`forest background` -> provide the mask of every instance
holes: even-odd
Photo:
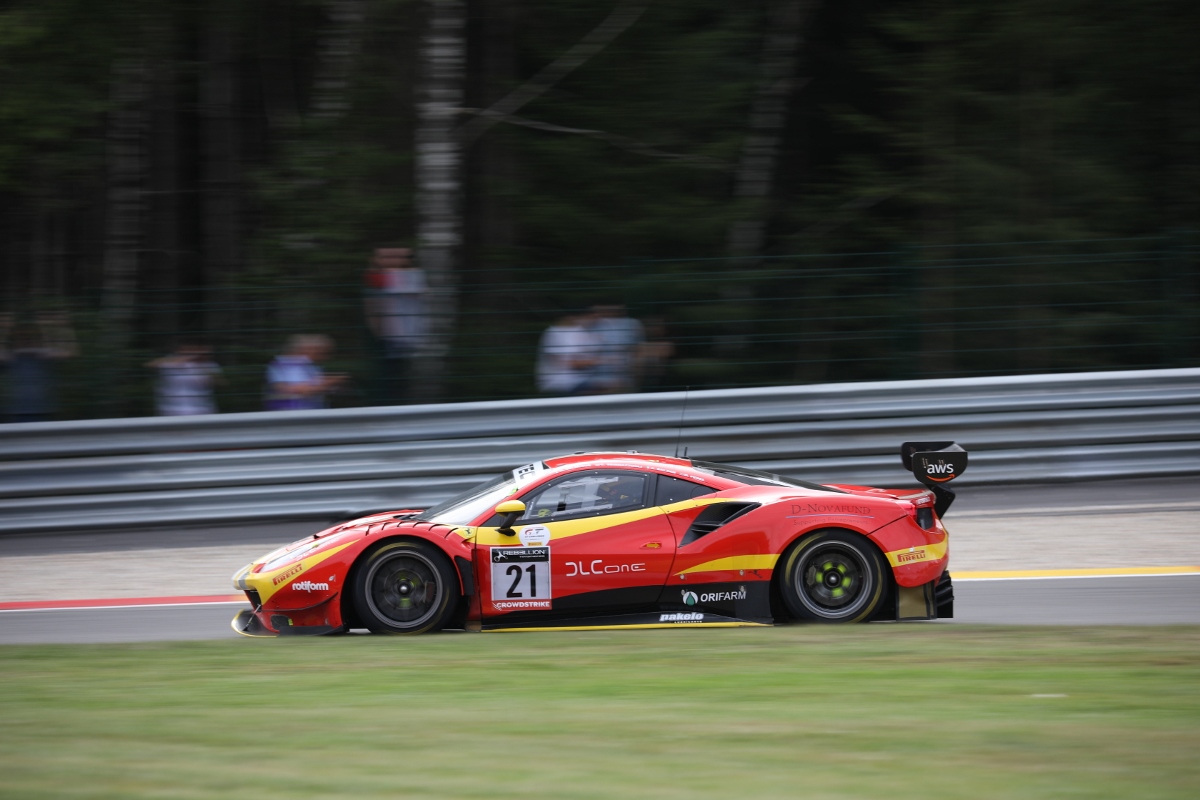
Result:
[[[60,417],[152,414],[154,377],[144,364],[186,338],[211,342],[227,376],[218,401],[224,412],[260,409],[263,368],[291,332],[327,332],[339,342],[333,366],[354,376],[338,405],[376,403],[381,359],[363,316],[363,271],[375,247],[411,246],[430,279],[433,344],[406,368],[407,402],[531,396],[538,335],[565,309],[618,301],[643,320],[661,320],[676,352],[657,389],[1197,365],[1196,230],[1200,212],[1200,6],[1179,0],[1100,4],[1071,0],[842,0],[655,0],[156,0],[9,0],[0,11],[0,308],[24,316],[67,310],[80,342],[79,355],[60,364]]]

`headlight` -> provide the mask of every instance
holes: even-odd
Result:
[[[289,563],[299,560],[312,551],[325,543],[321,540],[314,540],[306,545],[302,545],[288,552],[277,550],[268,555],[261,571],[266,572],[272,571]]]

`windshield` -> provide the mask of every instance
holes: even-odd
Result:
[[[520,488],[533,480],[547,467],[542,463],[536,463],[503,473],[456,496],[442,502],[416,515],[415,519],[438,522],[450,525],[468,525],[507,498],[517,493]]]
[[[727,479],[748,485],[763,485],[786,486],[835,493],[845,493],[840,490],[814,483],[776,474],[723,464],[700,461],[692,461],[692,465],[697,468]]]

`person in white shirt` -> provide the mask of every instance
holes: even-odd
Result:
[[[594,306],[589,330],[599,341],[599,360],[594,370],[595,379],[603,393],[623,393],[636,391],[638,360],[645,336],[642,324],[637,320],[628,316],[623,305],[614,303]]]
[[[197,415],[218,413],[212,393],[214,384],[221,376],[221,368],[212,360],[210,347],[196,343],[181,343],[171,355],[151,361],[146,365],[159,371],[156,387],[158,415],[169,416]]]
[[[544,332],[540,340],[537,367],[538,388],[542,393],[561,396],[593,394],[602,390],[592,371],[599,362],[601,342],[587,329],[592,317],[590,312],[565,314]]]

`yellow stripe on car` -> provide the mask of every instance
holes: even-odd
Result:
[[[776,554],[761,554],[757,555],[743,555],[727,557],[705,562],[680,571],[676,574],[688,574],[700,572],[710,572],[736,570],[748,570],[773,569],[780,556]]]
[[[305,557],[274,571],[255,574],[247,574],[244,579],[247,586],[257,591],[260,599],[264,603],[272,596],[289,584],[296,578],[339,552],[354,543],[353,541]]]
[[[727,502],[729,498],[719,497],[717,498],[698,498],[660,507],[647,507],[626,512],[581,518],[572,520],[531,519],[513,527],[517,534],[524,528],[534,526],[548,526],[551,533],[551,541],[599,531],[659,516],[679,510],[721,502]],[[477,527],[476,532],[476,544],[489,546],[504,545],[512,545],[519,542],[518,535],[507,535],[499,533],[498,529],[491,527]]]
[[[939,560],[945,557],[948,546],[948,537],[939,543],[903,548],[885,554],[892,567],[897,567]]]

